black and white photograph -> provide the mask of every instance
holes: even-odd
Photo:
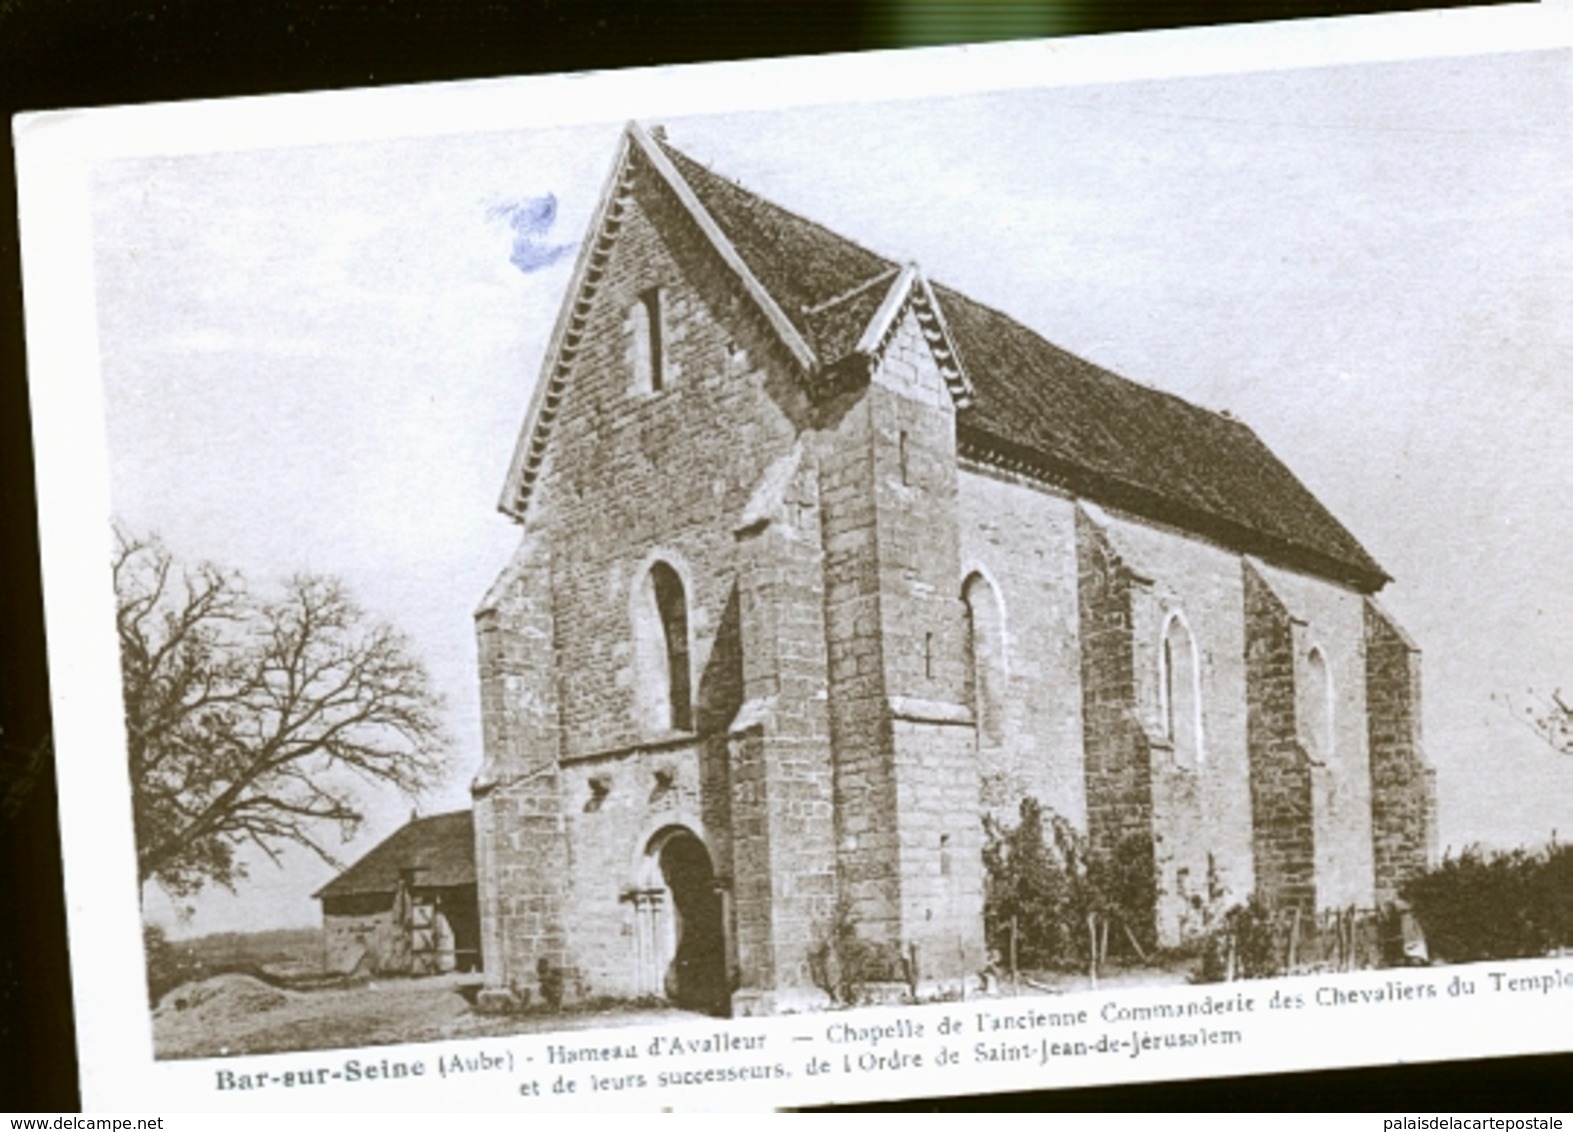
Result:
[[[82,1048],[131,1050],[96,1086],[125,1106],[148,1074],[183,1105],[442,1107],[445,1097],[651,1108],[750,1093],[776,1106],[1564,1050],[1573,979],[1573,615],[1567,586],[1573,162],[1567,41],[1440,16],[1381,38],[1194,31],[1171,58],[1027,44],[760,64],[755,88],[722,67],[127,109],[20,123],[22,231],[73,966]]]

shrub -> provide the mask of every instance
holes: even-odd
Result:
[[[899,980],[907,982],[915,997],[917,976],[914,962],[904,962],[892,949],[860,937],[849,902],[843,897],[837,901],[834,918],[809,956],[810,975],[815,984],[838,1005],[847,1006],[858,1005],[865,1001],[869,984]]]
[[[1524,848],[1503,852],[1491,852],[1474,845],[1407,883],[1403,892],[1423,930],[1432,956],[1454,962],[1539,957],[1558,947],[1573,944],[1573,846],[1552,844],[1536,852]]]
[[[1020,802],[1018,823],[1009,826],[985,815],[985,933],[991,951],[1008,956],[1014,921],[1018,964],[1027,968],[1082,969],[1093,956],[1088,918],[1117,922],[1136,939],[1151,940],[1151,915],[1157,894],[1150,849],[1135,838],[1122,843],[1106,860],[1092,856],[1086,837],[1065,819],[1029,796]]]
[[[537,972],[540,995],[548,1010],[557,1012],[561,1010],[565,997],[565,983],[564,972],[561,967],[553,965],[547,957],[542,956],[537,959]]]
[[[1012,827],[985,816],[985,933],[990,949],[1008,956],[1014,923],[1018,963],[1027,968],[1063,967],[1078,962],[1088,903],[1084,871],[1085,858],[1080,840],[1051,812],[1046,832],[1043,809],[1037,800],[1028,796],[1020,802],[1018,823]]]
[[[144,953],[148,992],[151,1005],[156,1006],[169,991],[187,982],[204,977],[212,972],[207,971],[191,949],[170,942],[162,928],[153,924],[145,924],[143,931]]]
[[[1145,952],[1156,949],[1154,914],[1159,894],[1151,843],[1141,837],[1131,836],[1120,841],[1108,858],[1089,857],[1088,879],[1095,911],[1122,924]]]
[[[1537,872],[1535,882],[1531,890],[1531,898],[1552,947],[1573,947],[1573,845],[1560,845],[1554,842],[1545,851],[1543,864]]]
[[[1193,981],[1201,983],[1221,982],[1230,979],[1255,979],[1276,977],[1285,973],[1279,936],[1272,909],[1254,894],[1243,903],[1228,908],[1200,941],[1201,963]]]

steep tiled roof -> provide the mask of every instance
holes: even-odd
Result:
[[[318,899],[376,893],[393,893],[404,870],[414,870],[414,883],[419,887],[451,887],[474,884],[476,880],[473,819],[471,810],[462,810],[413,820],[392,834],[315,894]]]
[[[1113,374],[1055,346],[1015,320],[946,287],[933,288],[976,393],[971,404],[958,412],[958,437],[965,450],[1060,484],[1080,496],[1201,533],[1241,550],[1317,573],[1368,591],[1379,589],[1389,577],[1355,539],[1247,427],[1238,421]],[[825,364],[832,363],[857,335],[854,323],[872,313],[896,264],[721,177],[662,141],[663,151],[746,265]]]
[[[811,340],[812,330],[806,311],[850,292],[875,276],[890,272],[897,265],[817,224],[791,213],[717,175],[663,142],[662,149],[756,276],[800,333]],[[871,299],[876,307],[883,295],[876,293]]]

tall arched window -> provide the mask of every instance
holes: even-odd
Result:
[[[1003,739],[1003,706],[1005,690],[1004,644],[1001,605],[993,586],[982,574],[975,572],[968,576],[962,587],[966,626],[966,672],[968,701],[975,713],[980,740],[996,744]]]
[[[651,731],[692,730],[693,718],[686,596],[681,578],[669,564],[657,560],[643,576],[634,602],[634,620],[636,663],[636,698],[642,723]]]
[[[664,387],[663,326],[660,289],[653,288],[640,294],[630,311],[630,318],[633,340],[634,385],[640,392],[658,392]]]
[[[1302,702],[1304,740],[1311,757],[1323,763],[1331,762],[1334,752],[1334,692],[1330,669],[1320,647],[1313,647],[1308,653],[1306,663],[1306,679]]]
[[[1172,745],[1177,766],[1197,768],[1204,758],[1199,657],[1194,638],[1182,615],[1174,613],[1166,620],[1161,645],[1160,668],[1160,691],[1162,719],[1166,737]]]

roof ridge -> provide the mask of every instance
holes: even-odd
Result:
[[[838,294],[813,305],[802,308],[804,314],[810,315],[817,314],[848,300],[878,285],[899,275],[902,269],[899,264],[892,264],[890,267],[871,276],[860,283]]]
[[[827,225],[777,202],[751,188],[745,186],[741,180],[721,174],[672,144],[665,136],[655,142],[669,157],[678,159],[734,191],[744,194],[757,203],[810,227],[840,243],[900,270],[901,261],[870,248]],[[687,179],[687,169],[678,169],[683,176]]]

